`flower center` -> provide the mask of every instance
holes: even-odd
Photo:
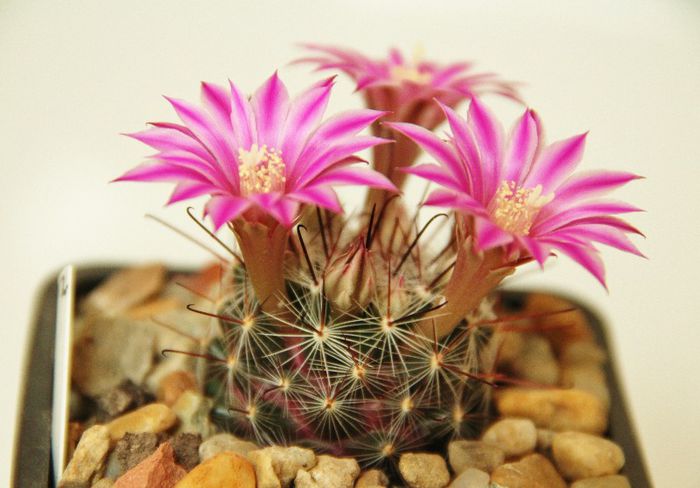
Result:
[[[503,181],[497,191],[490,205],[490,213],[495,223],[504,230],[519,235],[527,235],[537,214],[542,207],[552,201],[554,194],[542,196],[542,185],[529,189],[522,188],[512,181]]]
[[[398,82],[402,82],[406,81],[418,84],[428,84],[431,80],[433,76],[429,73],[420,71],[416,66],[410,65],[399,65],[391,67],[390,71],[392,79]]]
[[[253,194],[269,193],[275,191],[283,191],[285,186],[285,164],[281,156],[281,151],[262,145],[260,148],[257,144],[253,144],[248,151],[239,148],[238,156],[239,168],[240,192],[242,196],[247,196]]]

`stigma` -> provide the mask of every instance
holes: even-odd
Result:
[[[542,207],[552,201],[554,194],[542,195],[542,186],[538,185],[533,188],[527,189],[520,187],[513,181],[503,181],[499,187],[492,201],[489,209],[494,222],[505,231],[518,235],[528,235],[535,218]]]
[[[281,151],[263,145],[259,147],[257,144],[253,144],[249,150],[239,149],[238,156],[239,169],[240,192],[242,196],[247,196],[253,194],[261,194],[273,192],[283,192],[286,180],[285,171],[285,164],[282,158]]]

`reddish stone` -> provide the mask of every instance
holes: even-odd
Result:
[[[112,488],[172,488],[179,480],[185,476],[186,472],[183,468],[175,463],[174,452],[169,443],[163,443],[155,452],[133,468],[117,479]]]

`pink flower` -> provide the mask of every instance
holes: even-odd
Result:
[[[511,257],[522,251],[542,264],[553,251],[559,251],[579,263],[605,285],[604,268],[595,245],[599,243],[641,256],[626,234],[641,233],[616,215],[639,211],[636,207],[621,202],[599,199],[602,195],[639,177],[633,174],[614,171],[574,172],[583,155],[586,133],[544,146],[540,122],[534,111],[528,109],[516,123],[507,139],[500,124],[478,99],[472,99],[466,121],[448,107],[442,106],[452,132],[445,142],[428,130],[412,124],[394,123],[389,125],[413,140],[440,163],[415,166],[404,170],[443,186],[431,194],[426,204],[452,208],[475,217],[473,229],[476,244],[481,250],[503,247]]]
[[[378,111],[358,110],[342,113],[321,122],[333,84],[332,78],[315,84],[291,101],[285,86],[275,72],[249,99],[231,82],[227,88],[202,82],[202,107],[167,97],[183,123],[152,123],[152,128],[130,136],[156,149],[157,153],[149,158],[153,161],[130,170],[117,180],[175,182],[176,186],[168,204],[206,194],[211,196],[206,206],[206,212],[212,219],[216,228],[242,216],[249,222],[270,217],[287,227],[291,226],[302,204],[313,204],[338,212],[342,210],[332,186],[355,183],[394,191],[394,186],[383,176],[366,167],[351,166],[360,160],[354,155],[358,152],[389,141],[378,137],[358,134],[384,114]]]
[[[471,73],[472,64],[468,62],[453,63],[444,65],[422,59],[416,54],[413,59],[407,59],[398,49],[392,49],[386,59],[372,59],[354,50],[314,44],[305,44],[306,48],[319,54],[298,60],[316,64],[319,70],[340,70],[357,82],[357,91],[365,92],[370,108],[398,112],[402,109],[406,111],[405,116],[395,116],[394,120],[409,121],[408,109],[415,110],[414,104],[418,102],[431,102],[434,97],[450,107],[462,100],[483,93],[498,93],[514,99],[519,99],[516,91],[512,84],[499,79],[494,73]],[[435,115],[424,123],[413,121],[427,127],[436,126],[441,120],[439,110],[433,110],[434,106],[430,104],[426,109]]]

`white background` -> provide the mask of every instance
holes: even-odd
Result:
[[[305,67],[285,65],[301,53],[294,42],[318,41],[349,45],[379,56],[392,44],[409,49],[421,44],[428,55],[442,60],[475,59],[484,68],[527,83],[522,90],[529,103],[540,112],[550,138],[556,139],[591,129],[583,168],[609,167],[632,171],[648,176],[618,194],[649,211],[632,219],[649,237],[640,243],[650,261],[605,251],[609,277],[609,295],[580,269],[562,259],[545,273],[527,272],[517,283],[544,285],[579,295],[596,306],[611,323],[618,361],[653,479],[659,487],[697,487],[699,482],[700,402],[698,264],[698,183],[700,108],[700,6],[692,1],[483,2],[389,1],[238,2],[134,1],[105,2],[0,0],[0,254],[3,258],[0,286],[0,483],[4,487],[9,474],[18,387],[34,294],[43,280],[65,263],[161,259],[171,263],[201,263],[207,257],[198,249],[141,216],[150,211],[186,226],[182,208],[163,209],[167,186],[128,184],[107,185],[107,181],[139,162],[149,149],[116,134],[141,129],[147,120],[174,120],[161,93],[196,100],[199,80],[224,81],[229,77],[250,92],[278,66],[294,93],[313,78]],[[350,108],[360,103],[347,79],[338,83],[331,110]],[[509,124],[521,109],[496,100],[497,110]]]

